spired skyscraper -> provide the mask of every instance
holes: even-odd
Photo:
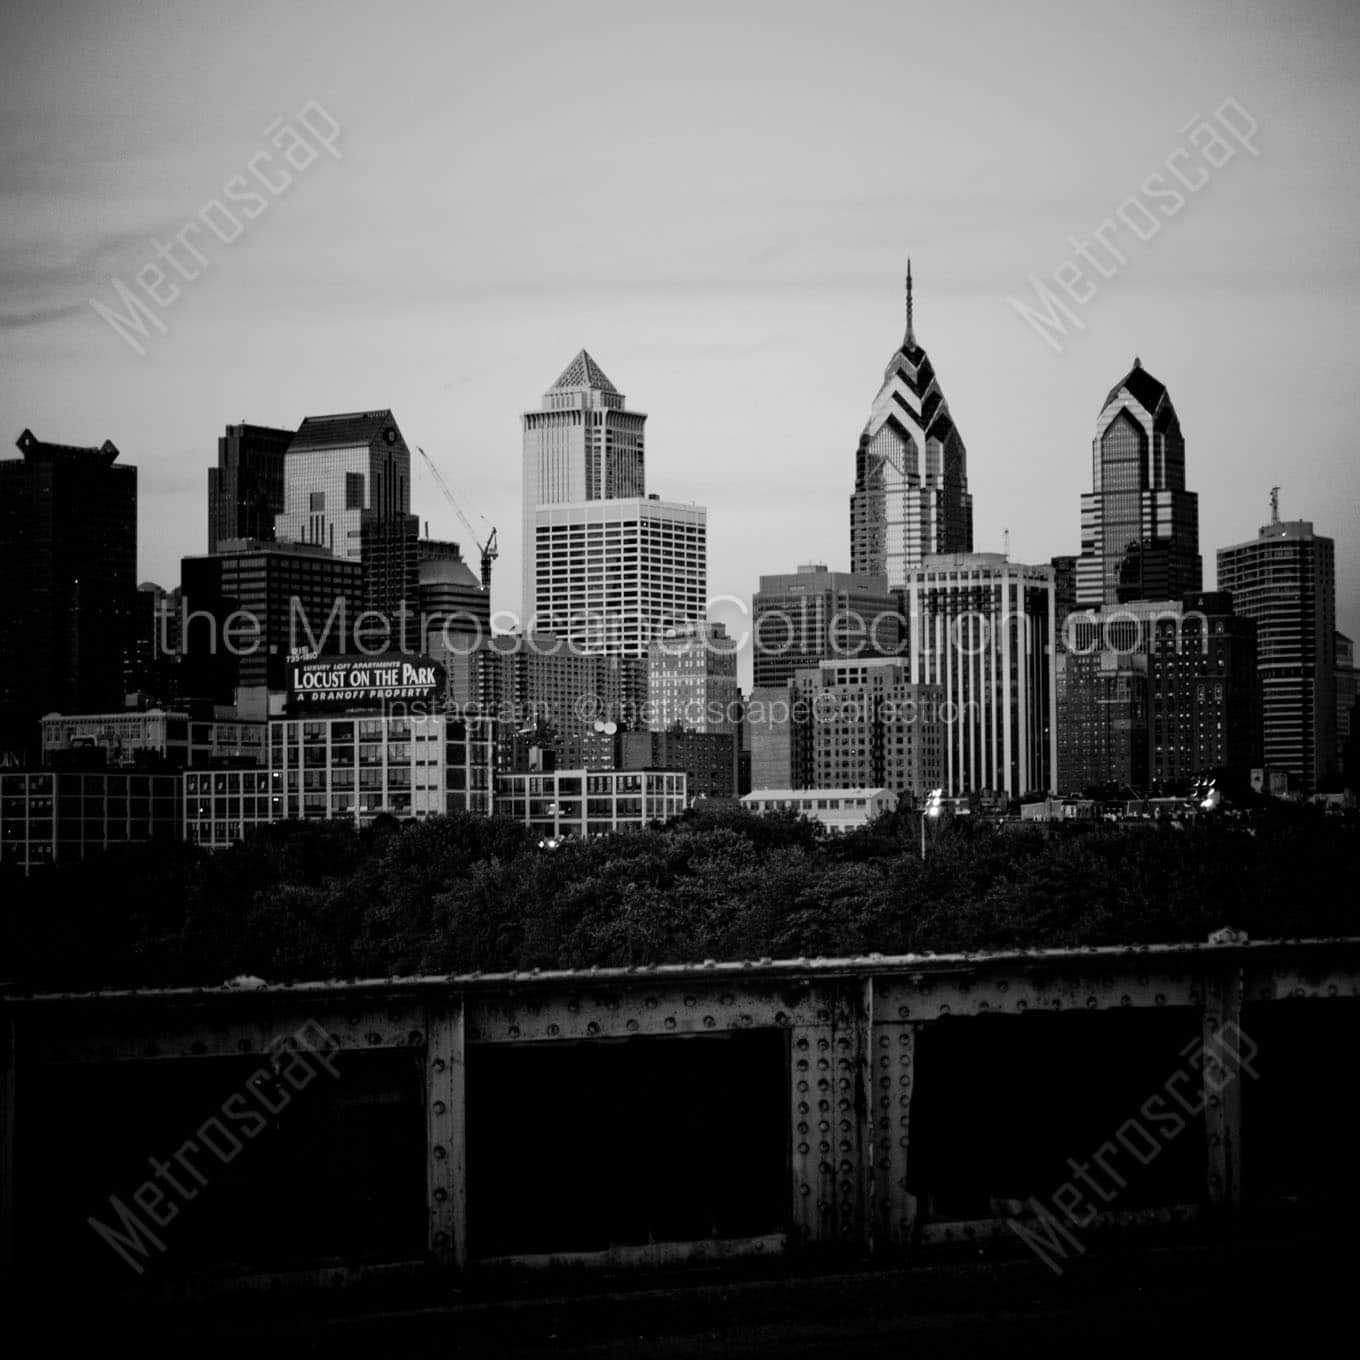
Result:
[[[851,569],[853,573],[886,576],[889,587],[904,586],[908,571],[930,555],[973,551],[972,497],[967,489],[966,449],[946,403],[931,362],[914,335],[912,274],[909,260],[906,284],[906,330],[902,343],[890,359],[857,448],[855,490],[851,500]]]
[[[1083,608],[1145,600],[1175,600],[1202,588],[1202,570],[1199,552],[1197,495],[1185,487],[1185,444],[1177,415],[1165,386],[1146,371],[1137,356],[1129,373],[1106,394],[1093,441],[1093,489],[1081,498],[1082,550],[1077,565],[1076,604]]]

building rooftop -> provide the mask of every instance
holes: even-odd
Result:
[[[607,377],[599,366],[586,350],[581,349],[555,382],[550,390],[585,388],[618,394],[618,390]]]
[[[50,460],[58,457],[96,460],[106,466],[112,465],[119,455],[119,451],[110,439],[99,446],[72,446],[41,441],[27,427],[16,441],[16,445],[23,454],[26,461]]]
[[[401,438],[391,411],[385,409],[376,411],[325,415],[305,418],[288,448],[289,453],[318,449],[341,448],[370,445],[390,428],[394,436],[393,442]]]
[[[1102,404],[1102,411],[1115,401],[1121,391],[1126,391],[1150,413],[1155,411],[1158,405],[1167,395],[1166,387],[1142,367],[1140,359],[1135,355],[1132,367],[1122,380],[1110,390]]]

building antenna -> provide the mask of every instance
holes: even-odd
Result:
[[[1003,530],[1003,555],[1009,561],[1010,549],[1010,532],[1008,527]]]
[[[906,331],[904,347],[910,349],[915,347],[915,341],[913,319],[913,285],[911,261],[909,256],[906,280]]]
[[[1270,493],[1271,513],[1271,524],[1277,524],[1280,522],[1279,511],[1279,500],[1280,486],[1273,486]]]

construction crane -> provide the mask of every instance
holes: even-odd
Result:
[[[489,597],[491,586],[492,564],[498,557],[497,530],[486,521],[485,516],[480,517],[490,530],[485,540],[481,540],[464,511],[459,500],[436,465],[423,448],[417,446],[417,450],[429,468],[442,493],[467,531],[469,536],[479,549],[481,556],[481,584]]]

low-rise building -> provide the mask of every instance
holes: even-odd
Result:
[[[848,788],[844,789],[764,789],[751,792],[740,799],[744,808],[761,814],[780,811],[790,811],[820,822],[830,830],[847,831],[867,824],[883,813],[896,810],[898,793],[887,789]]]
[[[43,865],[81,859],[117,846],[140,842],[178,839],[181,833],[181,774],[135,770],[88,771],[46,770],[0,770],[0,863],[17,866],[27,872]]]
[[[265,763],[265,723],[231,718],[195,719],[188,712],[154,709],[86,714],[50,714],[41,719],[43,764],[52,764],[94,756],[108,766],[128,766],[150,762],[178,768],[220,765],[261,766]]]
[[[385,813],[400,818],[421,818],[459,811],[490,814],[494,773],[495,725],[490,719],[454,717],[442,714],[400,715],[370,713],[281,719],[270,721],[269,769],[271,817],[276,820],[349,818],[361,824]]]
[[[273,820],[270,773],[264,769],[221,769],[186,772],[183,777],[183,834],[186,841],[215,849],[239,842],[252,829]]]
[[[503,773],[496,780],[495,815],[516,819],[554,840],[567,836],[585,837],[664,822],[685,812],[688,802],[686,775],[678,772],[647,770],[575,770]]]

